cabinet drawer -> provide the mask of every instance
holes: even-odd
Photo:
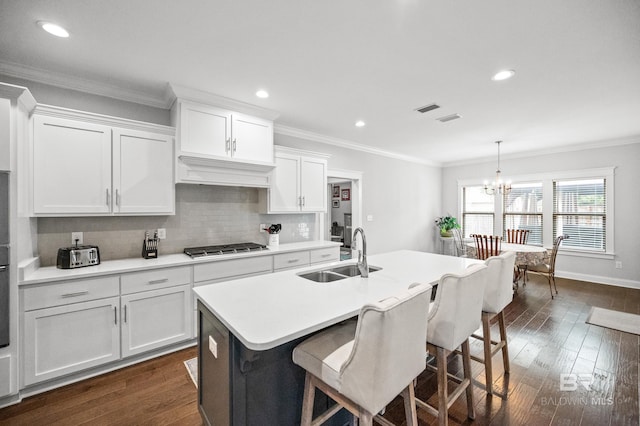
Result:
[[[115,296],[119,296],[119,285],[120,281],[118,276],[111,276],[94,279],[71,281],[60,283],[29,287],[25,288],[23,291],[24,311],[29,311],[44,308],[64,305]]]
[[[295,252],[278,254],[274,255],[273,261],[274,267],[274,271],[290,268],[308,266],[310,257],[309,255],[309,251],[301,251],[299,252]]]
[[[122,286],[122,294],[128,294],[186,284],[190,284],[191,280],[191,269],[188,265],[184,267],[166,268],[141,272],[124,274],[121,276]]]
[[[268,273],[272,272],[272,256],[259,256],[243,259],[236,259],[221,261],[216,261],[209,263],[197,265],[194,266],[194,282],[205,281],[226,278],[239,277],[259,273]]]
[[[340,251],[339,247],[333,247],[329,248],[312,250],[310,252],[310,264],[326,262],[338,261],[340,256]]]

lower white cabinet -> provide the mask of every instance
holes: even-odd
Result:
[[[90,279],[82,279],[27,287],[21,290],[22,298],[23,362],[24,368],[23,387],[53,379],[193,338],[191,282],[191,267],[177,267]]]
[[[29,385],[100,365],[120,358],[120,326],[118,317],[120,302],[119,297],[108,298],[59,306],[31,311],[24,313],[24,385]]]
[[[191,301],[191,284],[179,286],[121,296],[122,338],[122,357],[138,354],[192,338]]]

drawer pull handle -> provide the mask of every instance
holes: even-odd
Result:
[[[152,280],[148,281],[148,284],[152,285],[155,284],[160,284],[168,281],[168,278],[161,278],[163,279]]]
[[[83,296],[88,294],[90,292],[86,291],[80,291],[78,292],[62,294],[61,297],[63,298],[67,298]]]
[[[288,260],[288,263],[295,263],[299,262],[300,259],[292,259]]]
[[[320,256],[323,258],[329,257],[332,255],[330,254],[324,254]]]

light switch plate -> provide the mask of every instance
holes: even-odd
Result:
[[[212,336],[209,336],[209,349],[215,358],[217,358],[217,343]]]

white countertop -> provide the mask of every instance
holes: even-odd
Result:
[[[307,241],[309,242],[288,243],[277,246],[269,246],[268,250],[245,253],[198,257],[193,259],[182,253],[177,254],[161,255],[156,259],[135,258],[105,261],[98,265],[74,269],[59,269],[54,266],[38,268],[32,271],[25,271],[23,280],[19,281],[20,286],[80,278],[94,278],[105,275],[148,270],[158,268],[190,265],[248,257],[272,255],[286,252],[318,249],[341,246],[341,243],[326,241]]]
[[[461,271],[480,260],[439,255],[430,253],[403,250],[368,257],[368,265],[382,267],[382,271],[370,272],[369,278],[353,277],[327,283],[319,283],[300,277],[296,273],[325,269],[332,265],[356,264],[356,260],[314,266],[197,287],[193,290],[199,299],[247,348],[255,350],[266,350],[316,331],[356,315],[365,303],[381,300],[406,289],[414,282],[435,283],[443,273]]]

